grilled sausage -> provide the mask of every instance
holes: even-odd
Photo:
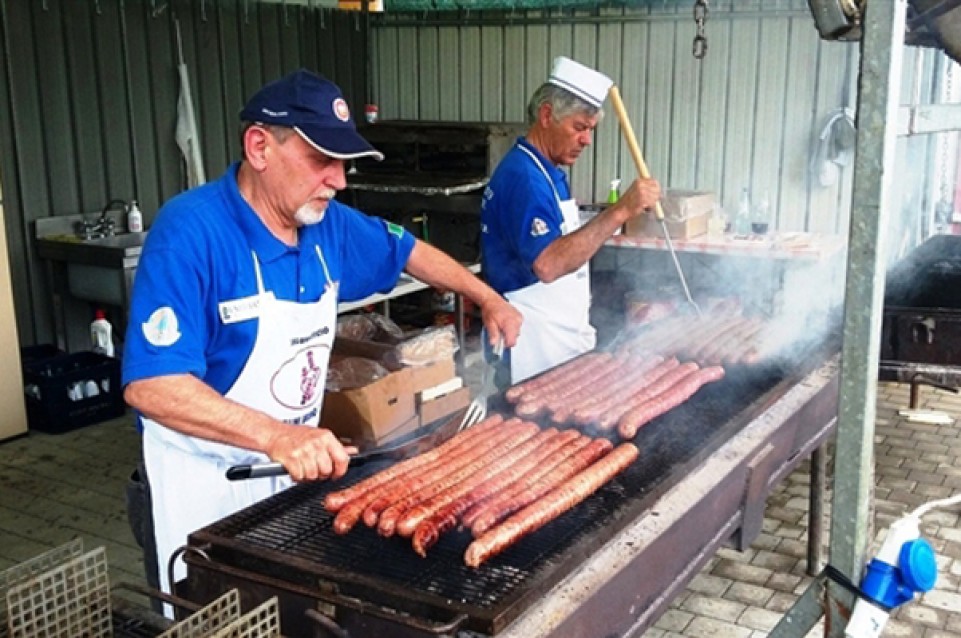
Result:
[[[673,358],[666,361],[659,355],[654,355],[646,359],[635,367],[629,374],[625,374],[622,379],[605,388],[601,388],[592,398],[580,404],[572,414],[573,421],[580,425],[588,425],[598,420],[611,406],[616,404],[622,396],[632,396],[671,369],[680,363]]]
[[[547,404],[546,408],[551,414],[552,421],[557,424],[562,424],[568,421],[577,407],[583,402],[596,395],[599,390],[609,386],[625,376],[630,368],[631,358],[627,355],[615,355],[607,364],[599,369],[577,389],[559,396]]]
[[[754,344],[754,339],[761,329],[763,324],[759,318],[743,319],[743,321],[716,341],[712,346],[702,351],[701,361],[702,365],[720,365],[730,350]]]
[[[424,468],[415,475],[407,475],[400,481],[395,481],[376,499],[369,504],[363,513],[364,523],[370,527],[377,526],[382,513],[400,503],[417,496],[418,492],[425,490],[432,484],[476,461],[477,458],[485,456],[500,448],[505,441],[512,442],[521,428],[521,423],[515,419],[511,419],[489,437],[475,440],[475,444],[457,456],[450,459]],[[524,428],[532,435],[535,431],[528,426]]]
[[[574,440],[560,448],[556,453],[552,454],[549,458],[518,478],[511,486],[484,499],[479,499],[477,503],[469,507],[461,516],[461,526],[470,528],[476,519],[487,511],[496,509],[517,496],[519,494],[528,490],[539,480],[558,465],[588,445],[593,440],[585,435],[578,435]]]
[[[630,439],[634,437],[641,426],[660,415],[681,404],[689,398],[706,383],[721,379],[725,373],[722,367],[716,366],[694,371],[680,380],[673,386],[642,404],[625,413],[618,422],[618,433],[625,439]]]
[[[674,385],[677,381],[698,368],[697,363],[687,362],[671,369],[628,399],[606,411],[597,423],[600,428],[607,430],[613,429],[623,415],[627,412]]]
[[[607,439],[594,439],[589,444],[574,455],[555,467],[541,478],[528,489],[517,493],[513,498],[487,510],[485,514],[477,517],[471,527],[471,531],[476,539],[492,527],[499,521],[536,500],[582,470],[607,453],[613,448],[613,444]]]
[[[345,534],[355,525],[369,506],[395,488],[396,484],[404,484],[409,480],[432,470],[439,465],[456,464],[464,454],[471,453],[479,447],[483,447],[483,442],[489,438],[501,436],[503,431],[511,427],[512,421],[502,421],[463,441],[463,445],[448,449],[446,456],[437,456],[434,461],[417,467],[408,472],[393,476],[389,481],[381,483],[352,499],[338,511],[333,523],[333,531],[338,534]]]
[[[550,456],[572,441],[580,437],[579,433],[573,430],[559,432],[555,430],[543,442],[525,455],[515,461],[510,461],[498,471],[494,468],[475,485],[470,485],[467,490],[451,499],[417,524],[412,535],[412,545],[416,553],[426,557],[426,551],[437,542],[441,535],[455,526],[461,514],[474,504],[510,486],[532,469],[546,462]],[[398,525],[398,533],[405,535],[405,523],[410,511]],[[413,509],[420,509],[424,504]]]
[[[465,552],[464,560],[468,566],[476,568],[493,556],[499,553],[524,536],[536,530],[579,504],[619,473],[628,467],[639,455],[638,448],[631,443],[623,443],[610,453],[579,474],[571,478],[536,502],[519,511],[503,523],[472,542]]]
[[[445,470],[416,479],[398,487],[396,494],[404,494],[393,499],[392,504],[381,512],[377,524],[378,533],[385,537],[393,535],[401,518],[409,509],[459,483],[480,470],[490,465],[493,459],[509,456],[510,451],[536,435],[539,431],[538,425],[525,423],[509,433],[507,437],[486,449],[478,451],[466,464],[462,464],[452,471]],[[411,526],[410,533],[414,530]]]
[[[589,360],[573,369],[574,374],[560,378],[533,391],[525,393],[519,400],[520,404],[529,403],[536,404],[541,410],[554,397],[571,391],[572,387],[579,387],[585,379],[590,379],[597,369],[605,365],[612,357],[611,353],[599,352]],[[564,368],[569,364],[563,364]],[[522,416],[519,412],[517,416]]]
[[[559,433],[555,428],[540,431],[513,447],[505,450],[504,454],[494,456],[483,463],[477,463],[474,471],[461,477],[450,477],[446,480],[431,486],[428,494],[401,514],[396,524],[396,532],[401,536],[410,537],[421,522],[441,508],[462,497],[494,476],[520,462]]]
[[[535,391],[545,386],[579,374],[579,369],[598,357],[599,353],[590,352],[576,358],[531,379],[522,382],[507,389],[504,395],[507,400],[512,403],[518,402],[524,394]]]
[[[436,448],[400,462],[373,475],[349,487],[327,494],[324,501],[324,508],[331,512],[337,512],[350,501],[362,494],[378,486],[386,483],[408,472],[424,466],[437,460],[462,445],[503,422],[503,417],[498,414],[494,414],[472,427],[459,433]]]

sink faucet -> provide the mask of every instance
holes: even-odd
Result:
[[[87,240],[114,236],[115,232],[116,222],[107,215],[108,211],[115,209],[126,211],[128,206],[125,201],[118,199],[112,199],[102,209],[98,219],[92,221],[84,217],[81,223],[82,237]]]

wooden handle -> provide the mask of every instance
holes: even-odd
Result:
[[[612,85],[609,91],[610,97],[620,125],[620,127],[628,146],[640,177],[647,179],[651,179],[651,176],[639,146],[632,126],[618,89],[616,85]],[[664,215],[662,207],[659,201],[655,205],[655,215],[659,221],[664,219]]]

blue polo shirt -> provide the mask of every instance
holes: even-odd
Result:
[[[298,246],[290,247],[274,237],[237,190],[238,164],[233,164],[222,178],[174,197],[161,208],[144,245],[134,283],[123,360],[123,385],[140,379],[173,374],[194,374],[223,395],[233,385],[253,348],[259,322],[254,318],[225,324],[220,318],[220,303],[241,300],[258,293],[253,253],[256,253],[265,289],[284,301],[316,302],[324,292],[327,278],[314,246],[320,246],[332,280],[340,283],[339,300],[350,301],[392,289],[407,262],[416,240],[407,232],[378,218],[370,217],[336,201],[331,201],[322,222],[300,228]],[[170,345],[152,345],[145,333],[152,316],[155,329],[158,316],[168,321],[174,316],[179,337]],[[163,307],[172,310],[154,314]]]
[[[533,271],[533,263],[544,249],[562,234],[563,216],[551,185],[531,157],[519,147],[524,147],[537,157],[551,178],[561,200],[570,198],[566,174],[554,165],[523,138],[519,138],[516,145],[506,154],[492,175],[483,197],[481,217],[482,267],[485,277],[492,288],[502,294],[526,287],[539,281]]]

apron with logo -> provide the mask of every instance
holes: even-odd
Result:
[[[327,277],[327,289],[318,301],[307,303],[278,300],[272,292],[264,290],[258,259],[253,255],[258,291],[254,298],[220,305],[221,320],[226,323],[251,318],[258,318],[258,331],[252,350],[239,376],[226,394],[226,398],[286,422],[316,427],[321,409],[331,346],[335,335],[337,315],[337,285],[332,281],[321,251],[317,246],[317,254]],[[232,465],[264,463],[270,460],[262,453],[185,435],[144,417],[144,457],[151,483],[152,507],[162,590],[171,591],[167,572],[168,559],[175,550],[186,543],[188,534],[290,486],[292,482],[288,476],[234,482],[225,479],[225,471]],[[185,566],[178,560],[174,579],[185,576]],[[244,317],[227,308],[243,307]]]
[[[521,335],[510,354],[511,370],[511,382],[514,384],[594,348],[596,341],[596,332],[589,322],[590,292],[589,265],[585,264],[577,270],[550,283],[537,282],[529,286],[506,294],[506,298],[520,311],[524,318]],[[562,234],[568,234],[578,229],[580,224],[577,204],[574,199],[561,200],[552,179],[536,155],[523,146],[517,146],[532,159],[550,184],[563,217]]]

